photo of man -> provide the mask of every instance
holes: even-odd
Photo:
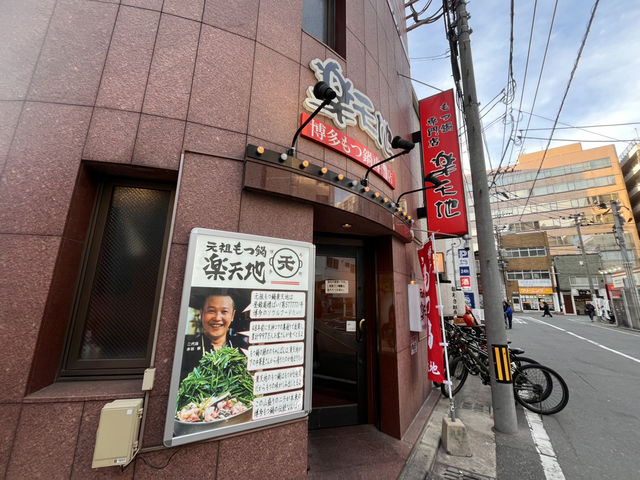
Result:
[[[244,353],[243,349],[248,348],[247,337],[236,334],[232,326],[238,315],[236,301],[232,293],[223,289],[193,289],[191,305],[198,309],[200,322],[198,326],[199,333],[191,335],[186,335],[185,339],[180,380],[184,379],[197,365],[204,354],[212,350],[218,350],[224,346],[236,348]]]

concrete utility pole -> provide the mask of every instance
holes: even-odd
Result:
[[[581,223],[584,218],[584,214],[576,214],[568,216],[574,220],[577,230],[583,261],[585,267],[588,280],[588,284],[590,289],[591,295],[591,302],[594,307],[597,305],[596,301],[596,297],[593,283],[589,268],[581,231]],[[597,319],[600,319],[599,315]]]
[[[489,353],[494,345],[507,345],[507,337],[502,306],[500,272],[498,266],[498,260],[493,231],[493,221],[491,212],[487,174],[483,150],[481,127],[469,35],[468,15],[465,0],[456,1],[457,41],[460,58],[464,108],[467,130],[473,191],[476,219],[477,236],[482,278],[486,330]],[[510,383],[496,383],[493,356],[489,354],[491,378],[492,402],[494,413],[494,426],[498,432],[512,434],[518,431],[513,389]]]
[[[640,300],[638,297],[638,291],[633,270],[633,262],[630,261],[624,238],[624,231],[623,226],[624,222],[619,211],[619,206],[617,201],[613,200],[610,203],[612,212],[614,217],[614,230],[621,252],[627,279],[627,287],[630,292],[632,306],[629,321],[632,328],[640,329]]]

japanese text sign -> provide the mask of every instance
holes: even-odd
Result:
[[[349,158],[364,166],[369,167],[381,161],[379,157],[365,146],[354,139],[314,117],[309,124],[302,130],[301,135],[306,138],[310,139],[344,155]],[[386,163],[375,167],[372,170],[375,174],[382,178],[389,186],[395,189],[396,184],[395,175]],[[302,112],[301,117],[301,124],[305,122],[310,116]]]
[[[449,90],[419,101],[422,149],[425,176],[430,174],[442,183],[438,187],[426,189],[426,202],[428,226],[429,230],[435,232],[435,236],[452,235],[462,235],[468,232],[463,176],[458,139],[453,90]],[[429,181],[425,183],[425,187],[433,187]]]
[[[424,284],[425,298],[424,312],[426,316],[427,324],[428,340],[427,344],[428,350],[428,378],[433,382],[443,383],[445,379],[444,372],[442,337],[439,312],[437,306],[438,302],[437,287],[435,274],[433,257],[434,253],[433,242],[429,241],[422,248],[418,250],[418,255]]]
[[[189,243],[178,330],[164,433],[164,445],[173,446],[253,429],[302,417],[310,411],[311,368],[306,368],[310,363],[311,348],[306,343],[312,337],[313,292],[309,290],[314,274],[315,246],[304,242],[197,228],[192,230]]]
[[[392,133],[387,122],[366,94],[355,88],[353,82],[343,75],[340,63],[334,59],[323,60],[316,58],[310,62],[310,66],[318,80],[326,82],[337,94],[336,98],[318,113],[331,118],[339,128],[356,125],[374,140],[377,146],[389,156],[393,154],[391,148]],[[307,97],[304,102],[304,107],[313,112],[321,103],[313,93],[313,86],[309,86],[307,90]]]

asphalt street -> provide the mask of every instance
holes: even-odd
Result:
[[[501,479],[545,479],[549,480],[570,479],[640,479],[640,462],[638,458],[638,446],[640,439],[640,333],[589,321],[587,316],[558,315],[542,318],[541,312],[515,313],[513,328],[507,332],[513,347],[525,348],[526,355],[555,370],[565,379],[570,391],[570,402],[564,410],[554,415],[542,416],[543,431],[548,435],[555,459],[541,458],[525,433],[531,428],[522,409],[518,408],[520,432],[517,436],[496,435],[497,477]]]

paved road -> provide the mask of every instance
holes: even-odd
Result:
[[[524,348],[527,355],[556,370],[566,381],[570,390],[569,404],[561,413],[542,417],[543,430],[548,436],[558,461],[545,459],[546,469],[541,467],[541,462],[528,436],[513,437],[497,435],[498,478],[545,479],[549,480],[572,479],[640,479],[640,457],[638,451],[640,443],[640,333],[589,322],[588,317],[567,315],[542,318],[540,313],[515,314],[513,328],[508,334],[513,346]],[[519,407],[518,414],[521,425],[528,425],[523,411]]]

